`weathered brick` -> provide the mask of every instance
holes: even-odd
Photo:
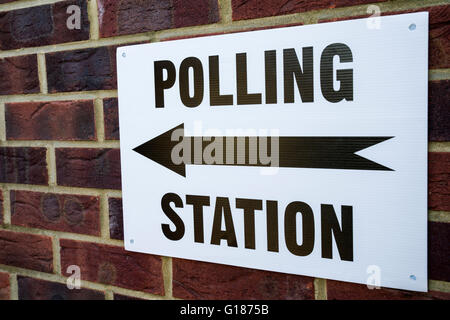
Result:
[[[9,274],[0,272],[0,300],[9,300],[10,298],[10,287]]]
[[[86,100],[84,101],[34,102],[12,103],[6,104],[5,109],[6,131],[7,139],[12,140],[96,140],[94,112],[93,100]]]
[[[333,1],[325,0],[309,0],[311,1],[295,0],[290,1],[282,0],[232,0],[232,11],[233,20],[238,20],[258,18],[304,12],[314,10],[330,8],[334,8],[371,3],[383,2],[387,0],[337,0]]]
[[[440,152],[431,152],[428,156],[428,205],[429,209],[439,211],[450,211],[450,153]]]
[[[429,69],[450,68],[450,23],[449,25],[450,17],[450,5],[443,5],[441,6],[426,7],[400,11],[388,11],[380,13],[383,16],[418,12],[429,11]],[[329,22],[365,18],[370,15],[362,15],[360,16],[333,18],[319,19],[319,22]]]
[[[6,50],[17,49],[27,47],[39,46],[83,40],[89,40],[89,22],[87,10],[86,0],[71,0],[47,5],[37,6],[0,13],[0,50]],[[80,28],[69,29],[67,26],[68,21],[74,23],[69,19],[73,13],[67,14],[67,8],[72,5],[76,5],[80,10]]]
[[[99,291],[84,288],[76,289],[69,289],[66,284],[53,282],[22,276],[17,276],[18,288],[18,296],[19,300],[104,300],[105,298],[104,293]]]
[[[445,80],[441,81],[429,81],[429,101],[428,105],[429,121],[429,141],[450,141],[450,80]]]
[[[194,1],[186,0],[174,0],[170,1],[152,0],[127,0],[123,1],[109,0],[97,0],[99,9],[99,15],[100,33],[101,37],[108,37],[120,35],[140,33],[144,32],[206,24],[214,23],[219,20],[218,5],[217,0],[198,0]]]
[[[50,237],[41,235],[28,234],[4,230],[0,230],[0,264],[8,265],[27,269],[31,269],[44,272],[53,272],[52,242]]]
[[[92,235],[100,235],[99,206],[99,198],[94,196],[72,195],[22,191],[11,191],[11,224],[27,227],[62,231]]]
[[[94,188],[115,189],[121,189],[121,183],[120,158],[120,153],[119,149],[83,148],[57,148],[55,151],[56,155],[57,177],[57,185]]]
[[[78,91],[101,90],[109,90],[117,88],[116,63],[116,46],[91,48],[59,52],[46,54],[47,74],[48,90],[52,93],[59,92]]]
[[[18,183],[43,185],[48,183],[48,178],[46,158],[46,148],[24,147],[0,147],[0,182],[9,183]]]
[[[24,56],[19,56],[0,59],[0,80],[0,95],[22,94],[35,93],[40,92],[37,64],[37,55],[26,55]]]
[[[189,299],[259,299],[263,300],[268,299],[314,299],[314,287],[313,278],[237,267],[233,266],[221,265],[203,262],[179,259],[173,259],[173,295],[178,298]]]
[[[105,139],[108,140],[119,140],[120,136],[119,135],[119,129],[118,106],[118,98],[108,98],[103,100],[104,110],[104,117]]]
[[[162,262],[160,257],[146,254],[127,252],[123,248],[114,246],[63,239],[60,241],[61,249],[61,260],[62,270],[66,270],[69,265],[78,265],[81,270],[81,278],[85,280],[102,283],[155,294],[164,295],[164,286],[162,274]]]
[[[328,300],[446,300],[450,299],[450,293],[430,291],[425,293],[386,288],[374,289],[369,289],[366,285],[335,281],[331,280],[327,280],[327,296]]]
[[[124,236],[123,231],[123,220],[122,199],[120,198],[109,198],[109,222],[110,234],[110,238],[114,239],[123,240]]]
[[[428,267],[429,279],[445,281],[450,282],[450,246],[449,248],[450,240],[450,223],[429,222],[428,227]]]

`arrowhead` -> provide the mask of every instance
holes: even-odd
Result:
[[[185,163],[178,164],[174,164],[171,158],[171,153],[174,146],[180,142],[178,141],[172,141],[172,133],[176,130],[180,129],[183,130],[183,137],[184,135],[184,124],[180,124],[179,126],[175,127],[164,133],[148,141],[133,149],[136,152],[150,159],[167,168],[184,177],[185,177]]]

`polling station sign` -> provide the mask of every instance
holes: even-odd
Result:
[[[428,12],[365,19],[211,36],[122,47],[117,49],[119,113],[125,241],[125,249],[132,251],[387,287],[421,291],[427,291],[427,101]]]

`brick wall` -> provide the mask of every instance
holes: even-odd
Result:
[[[319,0],[306,1],[260,0],[76,0],[65,1],[33,0],[0,0],[0,299],[248,299],[450,299],[450,293],[450,69],[450,6],[447,1]],[[426,10],[430,12],[429,107],[429,293],[417,293],[391,289],[369,290],[366,286],[320,279],[127,252],[123,248],[123,236],[115,50],[119,45],[164,41],[195,36],[236,32],[290,25],[312,24],[367,16],[368,4],[378,4],[383,15]],[[82,290],[69,290],[65,285],[70,264],[81,266]],[[70,30],[66,25],[69,5],[77,5],[81,10],[81,29]]]

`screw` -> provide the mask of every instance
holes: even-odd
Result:
[[[410,31],[414,31],[416,28],[416,23],[415,25],[414,23],[410,25],[409,28]]]
[[[412,280],[416,280],[416,276],[414,275],[410,275],[409,279],[410,278]]]
[[[124,57],[126,57],[126,53],[124,51],[122,54],[122,57],[126,58]]]
[[[130,243],[133,244],[134,244],[134,239],[130,239]]]

